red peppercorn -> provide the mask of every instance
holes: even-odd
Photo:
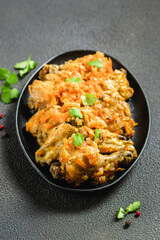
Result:
[[[0,125],[0,130],[1,130],[5,127],[3,125]]]
[[[0,118],[3,118],[3,114],[0,113]]]
[[[139,217],[141,213],[139,212],[141,211],[136,211],[136,216]]]

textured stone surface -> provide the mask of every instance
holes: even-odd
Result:
[[[0,139],[1,213],[1,239],[32,239],[36,240],[45,239],[54,239],[63,240],[73,239],[95,240],[99,239],[116,240],[138,240],[142,239],[147,240],[160,239],[160,215],[159,199],[160,193],[160,166],[159,162],[160,148],[160,135],[159,131],[160,111],[160,75],[159,66],[160,53],[159,48],[160,26],[160,0],[148,1],[114,0],[110,1],[100,0],[62,0],[56,1],[51,0],[39,1],[34,0],[22,1],[0,0],[0,67],[7,67],[12,71],[15,63],[26,59],[31,52],[35,60],[39,62],[39,66],[54,55],[64,51],[76,49],[93,49],[108,53],[121,61],[133,74],[143,87],[150,102],[152,117],[152,127],[148,143],[140,159],[129,174],[118,184],[109,190],[89,194],[68,192],[55,188],[47,183],[34,171],[22,152],[17,139],[15,127],[15,118],[16,102],[9,105],[0,102],[0,112],[4,113],[4,118],[0,120],[0,124],[4,124],[9,137],[4,139]],[[142,201],[141,217],[136,219],[133,214],[120,221],[115,221],[115,214],[119,206],[124,207],[136,200]],[[17,86],[20,91],[32,72],[19,81]],[[131,225],[126,231],[123,227],[126,220],[131,220]]]

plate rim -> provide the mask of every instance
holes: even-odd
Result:
[[[148,121],[149,119],[148,126],[148,130],[146,138],[143,146],[138,156],[125,172],[113,182],[108,184],[109,185],[100,186],[93,188],[74,188],[64,187],[50,181],[37,167],[33,162],[26,151],[22,142],[18,127],[18,123],[19,109],[21,101],[23,94],[26,89],[26,88],[29,83],[38,72],[42,69],[44,65],[55,59],[56,57],[60,57],[61,55],[65,55],[76,52],[93,52],[89,54],[92,54],[98,51],[97,50],[83,49],[76,49],[78,50],[73,50],[62,52],[58,54],[55,55],[46,61],[32,74],[24,85],[22,89],[17,103],[16,112],[16,130],[19,142],[22,149],[26,157],[36,172],[44,179],[49,183],[54,186],[64,190],[80,192],[90,192],[102,190],[110,188],[126,176],[133,166],[134,166],[141,156],[148,141],[150,133],[151,125],[151,112],[150,108],[149,101],[141,85],[132,74],[129,70],[129,72],[131,76],[139,86],[144,96],[146,103],[148,111]],[[128,71],[128,70],[120,61],[108,54],[104,53],[106,55],[117,62],[117,63],[121,65]]]

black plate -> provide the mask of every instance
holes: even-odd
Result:
[[[141,154],[146,144],[149,135],[150,125],[151,120],[148,102],[144,92],[141,86],[127,69],[118,61],[109,55],[105,54],[106,57],[111,57],[113,65],[113,69],[117,69],[124,68],[127,70],[127,78],[131,86],[135,91],[133,96],[128,102],[130,106],[132,117],[138,124],[135,128],[135,133],[132,139],[138,154],[138,158],[132,163],[127,168],[124,172],[117,173],[113,180],[107,182],[103,184],[93,186],[90,182],[82,184],[80,187],[76,187],[73,185],[68,184],[64,181],[59,180],[55,180],[50,173],[48,167],[42,167],[35,162],[35,152],[39,147],[37,143],[35,138],[30,134],[25,131],[25,125],[28,120],[32,115],[27,105],[29,96],[28,85],[32,83],[34,79],[38,79],[38,75],[39,71],[43,68],[44,64],[35,72],[27,82],[24,87],[19,98],[17,106],[16,115],[16,126],[17,132],[21,147],[25,154],[27,158],[36,171],[47,181],[53,185],[63,189],[71,190],[76,191],[94,191],[110,187],[124,177],[131,169],[140,157]],[[70,59],[75,59],[78,57],[83,57],[84,55],[93,54],[95,53],[95,51],[87,50],[78,50],[76,51],[66,52],[56,56],[47,61],[45,64],[61,64]]]

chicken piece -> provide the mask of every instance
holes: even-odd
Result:
[[[52,163],[50,169],[51,174],[55,178],[63,178],[70,183],[74,182],[76,185],[80,185],[81,183],[85,181],[89,178],[93,178],[96,183],[104,181],[116,171],[125,170],[118,165],[125,162],[127,164],[137,157],[137,154],[132,141],[120,140],[120,137],[116,134],[111,133],[107,130],[101,130],[101,135],[102,140],[92,141],[93,136],[92,129],[90,133],[86,126],[79,129],[79,132],[84,134],[86,141],[80,146],[76,148],[73,144],[73,136],[67,139],[64,139],[63,144],[59,148],[59,155],[58,159],[59,163]],[[103,155],[99,152],[105,153],[107,155]]]
[[[64,124],[61,124],[57,127],[53,128],[49,136],[46,140],[44,144],[37,150],[35,154],[36,162],[41,164],[42,166],[45,164],[51,165],[50,164],[52,161],[57,159],[60,153],[59,154],[59,149],[60,147],[63,143],[63,139],[66,138],[70,137],[73,133],[77,132],[77,128],[74,127],[69,124],[68,124],[62,123]]]
[[[63,112],[61,111],[65,108],[58,106],[53,106],[55,107],[45,108],[36,112],[29,120],[26,124],[26,131],[30,132],[34,137],[36,137],[39,144],[40,145],[41,145],[45,142],[53,128],[58,125],[64,123],[68,123],[73,126],[78,127],[80,127],[84,125],[84,120],[87,120],[74,117],[70,115],[69,110],[70,108],[65,109],[65,111]],[[78,107],[80,106],[75,106]]]
[[[94,179],[94,183],[97,184],[106,182],[107,179],[112,179],[117,171],[123,171],[125,170],[124,166],[125,166],[136,158],[137,156],[136,152],[134,147],[132,146],[134,149],[135,154],[133,154],[133,149],[130,151],[120,151],[114,152],[108,155],[105,155],[99,154],[99,162],[100,160],[103,164],[104,162],[103,167],[101,167],[95,172],[94,173],[92,177]]]
[[[132,89],[129,85],[129,83],[126,77],[126,72],[123,72],[125,71],[121,69],[121,71],[119,70],[114,70],[114,71],[110,78],[113,82],[115,82],[117,86],[117,90],[120,94],[121,96],[125,98],[125,100],[126,100],[131,97],[134,93],[133,87]]]
[[[128,140],[123,136],[119,135],[116,133],[111,133],[110,131],[102,129],[101,131],[100,129],[100,138],[96,139],[100,153],[107,154],[109,154],[115,152],[121,152],[123,151],[124,153],[129,151],[131,152],[130,157],[128,153],[128,161],[126,157],[126,162],[128,165],[129,161],[130,160],[135,159],[137,156],[137,154],[132,141]],[[127,157],[127,152],[126,155]]]
[[[52,129],[56,126],[64,122],[68,118],[69,114],[69,112],[63,113],[61,113],[61,107],[59,106],[55,106],[51,108],[46,108],[38,111],[32,116],[26,124],[26,131],[30,132],[34,137],[37,137],[37,142],[38,140],[39,145],[42,145],[45,141],[49,135]]]
[[[63,178],[70,183],[73,182],[77,185],[91,177],[94,172],[98,167],[98,155],[99,151],[95,142],[89,142],[85,141],[80,147],[75,147],[73,144],[73,136],[67,139],[64,139],[63,143],[59,149],[59,155],[58,159],[60,164],[58,167],[57,164],[53,163],[52,164],[50,168],[50,172],[51,172],[54,178]]]
[[[112,132],[115,132],[121,135],[125,135],[128,139],[129,138],[134,134],[134,130],[133,129],[136,124],[131,117],[131,113],[130,111],[129,104],[124,101],[118,100],[112,98],[112,100],[109,98],[103,97],[103,100],[101,100],[96,104],[92,107],[97,111],[98,111],[100,117],[104,120],[108,130]]]
[[[56,90],[54,84],[54,82],[48,81],[44,81],[34,80],[33,84],[28,86],[29,90],[30,96],[29,100],[28,105],[30,109],[41,109],[55,105],[57,105],[59,104],[59,100],[56,94]]]
[[[48,80],[54,81],[54,75],[55,73],[56,75],[59,71],[59,67],[58,65],[50,64],[48,65],[47,63],[46,66],[45,64],[43,68],[39,73],[39,79],[43,81]],[[48,76],[50,73],[53,77],[53,78],[49,78]]]

